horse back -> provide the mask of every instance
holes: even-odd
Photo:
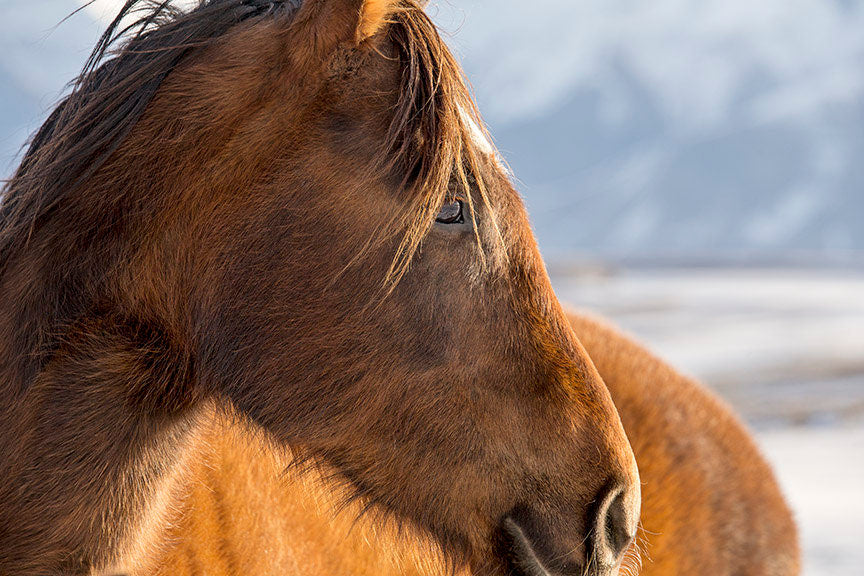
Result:
[[[609,388],[637,460],[642,486],[642,555],[644,576],[709,574],[713,576],[787,576],[799,573],[799,551],[794,520],[772,471],[743,424],[724,403],[697,382],[681,374],[640,345],[603,322],[586,315],[570,313],[570,323]]]

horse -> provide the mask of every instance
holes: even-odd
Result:
[[[318,469],[342,488],[342,504],[422,535],[443,552],[449,566],[479,574],[615,574],[637,534],[641,489],[635,458],[607,388],[571,328],[551,286],[519,196],[503,162],[491,147],[459,66],[417,0],[206,0],[187,12],[167,2],[128,0],[71,90],[35,135],[16,172],[3,189],[0,240],[0,575],[110,575],[130,572],[143,561],[186,486],[215,409],[250,424],[291,455],[293,467]]]
[[[636,456],[642,484],[641,530],[638,540],[633,542],[620,569],[622,575],[665,576],[708,574],[715,576],[794,576],[801,570],[795,523],[768,464],[760,454],[746,428],[723,402],[692,378],[686,377],[606,322],[589,314],[570,311],[568,320],[608,386]],[[136,575],[177,576],[236,576],[240,574],[318,576],[349,574],[360,576],[442,576],[450,573],[440,551],[421,533],[404,531],[366,519],[358,507],[343,507],[338,489],[327,482],[327,471],[287,469],[290,459],[249,426],[214,414],[207,440],[191,472],[187,490],[160,542]]]

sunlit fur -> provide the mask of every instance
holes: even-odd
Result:
[[[611,391],[637,457],[643,489],[642,531],[619,569],[622,576],[793,576],[800,571],[796,528],[771,471],[738,419],[714,396],[605,323],[581,314],[570,314],[570,320]],[[287,462],[245,427],[215,419],[207,457],[199,460],[175,524],[157,539],[165,546],[134,574],[235,576],[245,574],[315,576],[350,574],[360,576],[439,576],[449,573],[438,552],[423,536],[407,531],[399,534],[360,515],[359,505],[338,512],[339,493],[316,475],[279,474]]]
[[[555,570],[578,574],[601,549],[608,561],[590,564],[593,576],[607,575],[637,528],[640,490],[635,460],[611,398],[554,295],[522,203],[503,166],[476,134],[483,129],[458,67],[423,8],[415,0],[208,0],[189,13],[172,9],[171,3],[131,0],[103,39],[71,94],[41,127],[14,177],[2,191],[0,239],[0,575],[89,574],[134,569],[160,541],[155,535],[173,515],[208,443],[215,411],[251,424],[302,467],[322,470],[346,506],[362,505],[374,525],[398,525],[435,545],[452,566],[501,576],[526,559],[517,555],[527,546]],[[615,550],[593,527],[603,521],[596,507],[618,493]],[[454,227],[434,224],[443,202],[458,199],[465,204],[465,223]],[[505,528],[517,520],[530,541],[520,549],[508,544]],[[122,32],[132,12],[140,19]]]
[[[585,315],[571,314],[569,318],[579,339],[584,344],[611,393],[637,458],[642,482],[643,501],[640,539],[642,575],[664,575],[708,574],[715,575],[790,576],[799,573],[799,554],[796,525],[770,468],[742,423],[723,402],[690,378],[684,376],[631,339],[601,321]]]

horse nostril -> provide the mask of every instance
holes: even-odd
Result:
[[[635,537],[635,523],[631,518],[623,489],[617,487],[605,495],[601,503],[594,527],[594,551],[598,560],[607,565],[616,564],[627,550]]]

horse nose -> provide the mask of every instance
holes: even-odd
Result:
[[[603,490],[595,501],[600,503],[594,522],[592,533],[592,538],[594,559],[602,565],[613,566],[618,564],[633,542],[635,538],[639,514],[639,501],[638,488],[633,489],[625,486],[617,485],[612,488]]]

